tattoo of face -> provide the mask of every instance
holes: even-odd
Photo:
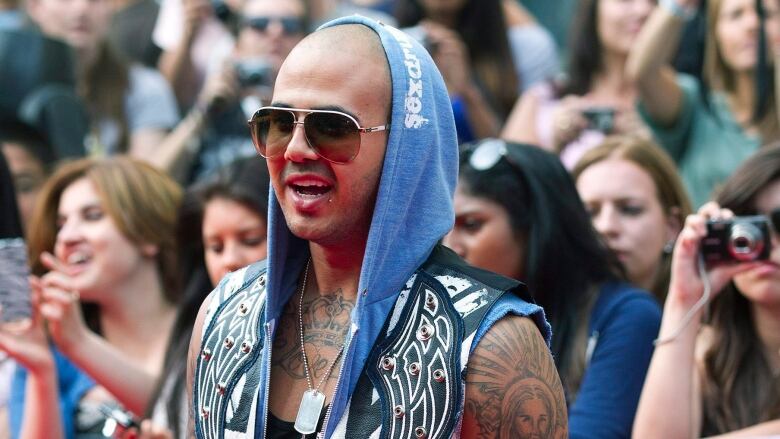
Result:
[[[327,372],[331,362],[343,344],[350,324],[350,316],[354,305],[351,301],[343,299],[341,289],[330,294],[318,296],[310,301],[304,301],[302,309],[302,317],[304,329],[304,337],[309,369],[314,378],[318,378]],[[297,296],[293,296],[286,306],[279,333],[274,340],[272,363],[273,367],[278,367],[295,379],[305,379],[300,343],[300,335],[298,331],[298,309]]]
[[[467,374],[467,391],[463,430],[478,438],[567,438],[567,415],[562,386],[550,354],[534,324],[527,319],[504,319],[494,326],[480,342],[469,360]]]

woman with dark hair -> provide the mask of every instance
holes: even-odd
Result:
[[[630,436],[631,426],[645,373],[653,350],[652,343],[660,322],[660,309],[651,295],[625,283],[619,266],[594,230],[570,176],[557,157],[534,146],[504,143],[500,140],[490,139],[465,148],[461,154],[460,178],[455,195],[456,225],[443,241],[472,265],[524,281],[551,323],[553,331],[552,351],[569,402],[569,430],[572,438],[617,438]]]
[[[722,187],[714,203],[708,203],[700,209],[698,214],[689,216],[673,253],[672,276],[657,348],[649,369],[635,423],[635,438],[699,437],[739,432],[741,437],[780,435],[780,315],[777,311],[780,307],[780,144],[765,148],[745,162]],[[730,218],[734,216],[765,215],[770,221],[771,248],[766,260],[706,267],[705,278],[698,267],[700,243],[707,233],[707,220]],[[707,301],[705,282],[709,283],[713,297],[707,318],[700,305]]]
[[[689,75],[676,73],[668,63],[671,54],[676,50],[684,23],[698,11],[701,0],[664,0],[656,8],[640,36],[628,62],[627,73],[636,81],[642,116],[652,129],[654,136],[675,160],[695,206],[700,206],[709,199],[713,189],[727,179],[739,164],[755,152],[761,145],[780,139],[780,132],[772,89],[759,90],[759,75],[765,73],[759,60],[768,56],[768,41],[775,45],[780,33],[780,8],[775,0],[708,0],[706,10],[706,34],[702,83]]]
[[[599,144],[607,134],[631,134],[649,137],[648,130],[641,121],[635,109],[637,91],[635,83],[627,77],[625,69],[627,59],[641,28],[652,11],[656,0],[580,0],[570,39],[570,56],[566,79],[559,83],[544,83],[526,92],[518,101],[501,133],[504,139],[538,145],[559,155],[567,169],[571,169],[583,153]]]
[[[178,239],[181,258],[180,271],[184,277],[184,294],[172,332],[171,341],[167,349],[163,371],[147,414],[155,426],[169,428],[176,438],[186,438],[187,407],[185,381],[187,352],[195,319],[199,308],[205,298],[228,272],[236,270],[266,257],[266,223],[270,177],[264,159],[257,156],[240,160],[224,167],[211,179],[193,187],[186,192],[178,223]],[[142,428],[145,433],[153,430],[150,422]]]
[[[520,90],[551,76],[557,71],[557,64],[548,62],[557,59],[553,39],[545,29],[530,20],[527,25],[507,27],[501,0],[399,0],[395,9],[398,25],[423,42],[442,74],[447,85],[453,104],[459,138],[462,142],[496,135],[509,112]]]
[[[177,184],[160,171],[147,164],[122,156],[99,160],[84,159],[68,163],[55,172],[43,188],[37,202],[28,239],[30,260],[35,277],[31,280],[33,309],[32,324],[14,331],[7,327],[0,328],[0,348],[20,364],[12,389],[11,410],[12,437],[53,439],[85,437],[110,427],[103,409],[115,410],[120,403],[135,413],[143,413],[162,365],[162,357],[174,319],[180,290],[176,277],[175,220],[181,193]],[[50,349],[49,338],[57,349]]]

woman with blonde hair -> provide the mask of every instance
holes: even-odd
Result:
[[[639,90],[640,112],[653,131],[654,136],[676,162],[695,206],[700,206],[709,199],[713,189],[728,178],[738,165],[757,150],[760,145],[778,139],[780,132],[772,94],[758,87],[757,75],[762,57],[766,56],[763,41],[777,41],[780,33],[778,3],[773,0],[709,0],[706,9],[707,35],[705,46],[703,83],[685,74],[678,74],[668,65],[668,61],[676,50],[684,23],[698,11],[702,0],[664,0],[659,3],[640,35],[627,63],[627,74],[636,81]]]
[[[177,284],[175,228],[181,190],[170,178],[149,165],[124,156],[97,160],[85,159],[65,164],[51,177],[42,190],[32,219],[29,246],[33,277],[31,281],[34,310],[32,321],[24,328],[0,327],[0,347],[21,365],[12,390],[11,413],[13,437],[54,438],[75,438],[107,428],[105,411],[118,409],[117,402],[136,414],[143,414],[161,368],[169,333],[173,323],[180,289]]]
[[[587,152],[575,166],[573,174],[579,194],[590,214],[595,228],[623,265],[629,281],[642,288],[651,292],[662,302],[668,289],[671,250],[687,215],[692,213],[689,200],[673,161],[665,152],[652,142],[641,138],[629,136],[614,136],[608,138],[597,147]]]

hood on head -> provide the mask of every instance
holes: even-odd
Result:
[[[376,32],[380,39],[389,63],[392,82],[392,96],[391,125],[377,197],[360,276],[358,300],[352,315],[352,322],[358,329],[345,356],[342,387],[332,402],[332,418],[339,419],[360,375],[370,350],[395,302],[395,298],[414,271],[426,260],[434,246],[452,227],[454,220],[453,196],[458,175],[458,150],[454,120],[446,87],[440,73],[423,47],[411,37],[392,27],[358,15],[337,19],[325,24],[320,29],[348,24],[362,24]],[[299,273],[309,256],[308,242],[296,237],[289,230],[275,194],[271,188],[269,202],[268,243],[268,294],[266,312],[267,322],[276,319],[294,292]]]

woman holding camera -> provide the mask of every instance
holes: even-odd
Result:
[[[657,345],[645,383],[634,426],[634,438],[701,437],[733,432],[735,437],[780,434],[780,290],[780,158],[780,144],[764,149],[746,161],[724,185],[714,203],[709,203],[688,218],[674,250],[671,281]],[[706,267],[706,274],[698,268],[701,243],[707,234],[707,220],[746,221],[734,216],[765,215],[771,219],[765,239],[768,246],[767,259],[738,263],[734,262]],[[713,297],[708,317],[698,304],[706,293],[708,283]],[[720,251],[728,254],[728,242],[723,242]]]
[[[771,47],[776,46],[780,37],[780,7],[775,0],[711,0],[707,2],[706,19],[707,23],[702,82],[683,74],[677,74],[667,63],[677,46],[684,23],[698,11],[701,0],[664,0],[659,3],[641,34],[628,62],[627,74],[637,82],[642,116],[652,129],[654,136],[677,163],[695,206],[700,206],[709,199],[713,189],[728,178],[737,166],[761,146],[780,138],[780,128],[770,87],[757,82],[760,56],[763,49],[761,41],[765,39]]]
[[[454,202],[456,217],[454,228],[444,239],[444,244],[450,247],[471,265],[524,281],[538,304],[544,308],[553,330],[552,352],[566,393],[569,413],[569,430],[572,438],[614,439],[629,437],[635,410],[652,352],[652,342],[660,323],[660,308],[650,294],[626,283],[614,258],[595,232],[570,176],[557,157],[534,146],[508,143],[495,139],[488,139],[464,149],[460,157],[460,174]]]
[[[37,232],[28,238],[33,273],[32,286],[33,317],[30,325],[19,328],[0,327],[0,348],[20,364],[12,389],[11,410],[12,437],[57,439],[83,437],[110,428],[105,411],[118,410],[118,403],[137,414],[143,413],[162,367],[162,358],[175,315],[179,291],[176,266],[175,221],[182,190],[170,178],[148,164],[120,156],[99,160],[84,159],[66,164],[54,173],[41,192],[31,226]]]
[[[452,101],[459,142],[466,142],[497,135],[520,90],[557,72],[555,45],[549,33],[541,26],[515,1],[507,8],[501,0],[462,0],[456,1],[398,0],[395,13],[399,26],[419,40],[426,48],[442,74]],[[508,27],[507,16],[513,19],[513,25]]]
[[[501,134],[504,139],[538,145],[560,156],[567,169],[571,169],[583,153],[599,144],[607,134],[631,134],[649,137],[649,132],[634,109],[637,92],[635,83],[627,78],[625,65],[639,33],[653,8],[655,0],[580,0],[571,35],[569,70],[565,81],[557,83],[550,82],[541,84],[524,93],[515,105]]]

